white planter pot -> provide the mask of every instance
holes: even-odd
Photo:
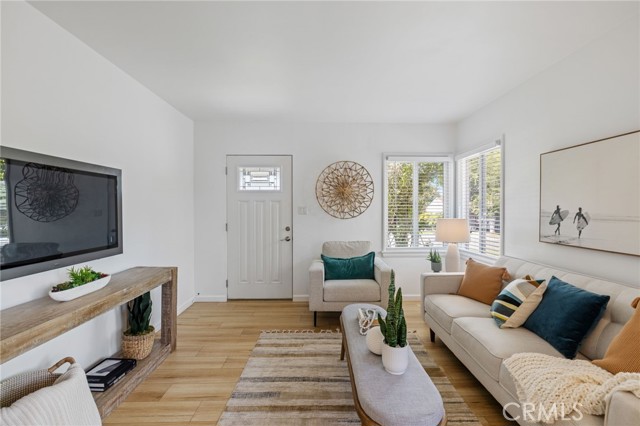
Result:
[[[98,290],[106,286],[110,280],[111,274],[105,277],[81,286],[62,291],[56,292],[49,291],[49,295],[53,300],[60,301],[69,301]]]
[[[369,350],[373,353],[377,355],[381,355],[382,351],[382,347],[384,338],[381,331],[379,326],[376,326],[369,329],[366,335],[366,343]]]
[[[389,374],[400,375],[406,371],[408,364],[408,356],[409,346],[401,347],[391,347],[383,343],[382,348],[382,362],[385,369]]]

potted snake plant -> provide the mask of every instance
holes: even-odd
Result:
[[[409,346],[407,343],[407,327],[402,304],[402,289],[395,290],[395,274],[392,270],[389,291],[389,299],[387,309],[387,316],[383,319],[379,313],[378,318],[380,329],[384,338],[382,348],[382,360],[385,370],[391,374],[400,375],[406,371],[408,364],[408,356]]]
[[[431,263],[431,268],[433,272],[439,272],[442,270],[442,266],[441,257],[437,250],[436,250],[431,249],[429,254],[428,257]]]
[[[150,325],[150,321],[152,308],[152,303],[150,291],[128,302],[127,304],[129,328],[123,333],[122,348],[123,358],[131,358],[139,360],[146,358],[152,351],[155,335],[155,331],[154,327]]]

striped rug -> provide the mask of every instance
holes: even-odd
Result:
[[[249,425],[264,426],[275,425],[359,425],[360,421],[354,407],[349,376],[346,361],[340,361],[341,336],[339,332],[328,333],[298,332],[292,333],[266,332],[261,334],[218,423],[222,426]],[[442,370],[428,355],[416,334],[409,334],[409,341],[412,349],[442,395],[449,426],[482,426],[449,381]]]

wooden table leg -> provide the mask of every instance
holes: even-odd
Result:
[[[342,327],[341,328],[342,333],[341,350],[340,361],[344,360],[345,354],[345,338],[344,327]],[[342,317],[340,318],[341,324],[341,326],[342,326]]]

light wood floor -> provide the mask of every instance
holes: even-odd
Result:
[[[104,424],[135,425],[212,425],[216,423],[262,330],[303,329],[313,328],[313,315],[309,312],[307,303],[299,303],[288,301],[233,301],[225,303],[196,303],[178,317],[178,339],[177,350],[109,416],[104,420]],[[438,339],[433,343],[429,342],[428,330],[420,315],[418,302],[404,302],[409,330],[416,330],[429,353],[442,366],[452,383],[484,425],[490,426],[508,424],[502,415],[501,407],[493,398]],[[339,313],[318,313],[318,329],[337,329],[339,324]]]

